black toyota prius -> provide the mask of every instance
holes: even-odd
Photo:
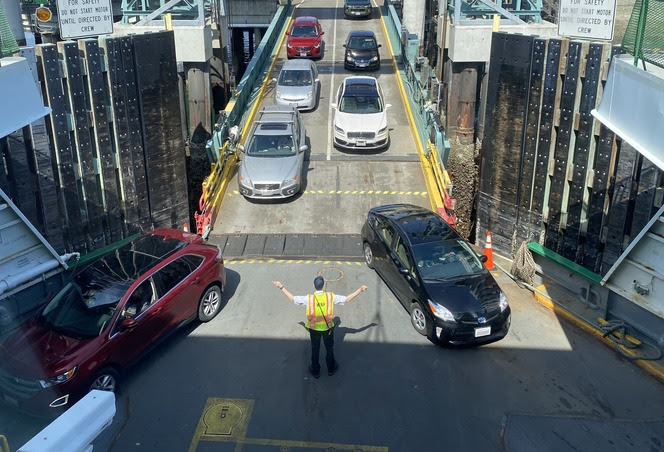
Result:
[[[362,229],[363,250],[366,263],[370,268],[374,268],[406,309],[410,312],[411,322],[417,332],[428,337],[434,342],[453,344],[484,344],[501,340],[507,333],[511,322],[510,308],[506,297],[483,264],[485,258],[477,255],[466,241],[438,215],[422,207],[405,204],[393,204],[372,208]]]

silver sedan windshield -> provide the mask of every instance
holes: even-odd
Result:
[[[295,155],[295,151],[292,138],[290,135],[255,135],[252,140],[247,150],[247,155],[258,157],[282,157]]]
[[[313,84],[313,80],[310,71],[306,70],[282,70],[279,77],[278,85],[283,86],[309,86]]]

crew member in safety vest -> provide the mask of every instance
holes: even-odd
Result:
[[[307,318],[306,326],[309,330],[312,350],[309,371],[315,378],[319,378],[320,374],[319,354],[321,337],[325,345],[328,375],[333,375],[339,367],[334,356],[334,332],[333,309],[335,304],[342,305],[351,300],[361,293],[367,290],[367,286],[363,285],[352,293],[346,296],[334,294],[323,290],[325,283],[323,276],[319,276],[314,279],[315,293],[304,296],[293,296],[280,281],[273,281],[274,285],[291,301],[298,305],[305,305]]]

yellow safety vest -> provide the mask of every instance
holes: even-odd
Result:
[[[325,331],[332,328],[334,324],[332,316],[333,316],[334,294],[331,292],[326,292],[319,294],[308,294],[307,315],[307,328],[320,331]]]

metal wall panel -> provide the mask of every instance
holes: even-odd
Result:
[[[550,180],[549,203],[545,241],[545,247],[560,252],[562,245],[559,239],[560,228],[566,225],[563,217],[564,199],[566,191],[568,164],[571,137],[573,132],[575,103],[582,43],[576,42],[570,42],[567,51],[564,79],[561,95],[560,108],[560,119],[556,137],[554,153],[553,157],[554,161],[553,173]]]
[[[184,143],[181,135],[178,84],[174,41],[171,31],[132,36],[137,83],[141,88],[139,92],[139,102],[142,119],[150,209],[153,224],[157,226],[181,228],[185,222],[189,222],[188,191],[186,175],[186,165],[184,151]]]
[[[79,47],[81,51],[87,74],[86,82],[87,96],[90,106],[92,126],[92,133],[94,152],[100,176],[101,187],[100,191],[102,198],[104,214],[101,219],[107,243],[111,243],[123,238],[118,186],[116,173],[115,156],[110,137],[106,101],[104,77],[102,73],[101,60],[98,41],[94,39],[78,40]]]
[[[487,96],[487,118],[482,148],[481,174],[479,206],[480,212],[479,231],[480,237],[484,237],[487,230],[492,232],[493,246],[499,252],[510,255],[514,252],[515,227],[514,220],[517,210],[517,192],[519,171],[523,149],[523,139],[528,103],[528,92],[530,85],[531,60],[533,51],[534,37],[494,33],[492,40],[492,49]]]
[[[51,108],[51,114],[46,117],[46,124],[51,140],[53,150],[54,176],[59,204],[59,212],[62,219],[63,230],[66,248],[71,251],[85,252],[86,242],[84,238],[81,211],[84,206],[83,199],[78,189],[72,154],[72,146],[67,118],[67,102],[63,91],[62,78],[57,47],[53,44],[46,44],[37,47],[37,58],[40,78],[46,101]]]
[[[134,162],[129,135],[129,130],[127,118],[127,98],[126,79],[122,59],[121,44],[119,38],[106,38],[102,42],[107,64],[107,87],[113,115],[110,125],[113,139],[114,151],[118,157],[119,186],[126,233],[134,233],[141,229],[138,222],[139,216],[134,167]]]
[[[88,241],[88,249],[92,250],[100,248],[106,245],[106,240],[103,229],[102,218],[105,214],[103,209],[101,193],[96,162],[90,130],[89,116],[87,106],[85,84],[79,54],[78,46],[73,42],[59,42],[58,47],[64,58],[66,89],[74,132],[75,153],[74,160],[77,166],[81,182],[80,186],[85,204],[85,213],[82,218],[86,237]]]
[[[603,46],[599,44],[590,44],[585,63],[585,71],[581,80],[581,94],[578,108],[579,122],[572,162],[572,177],[569,183],[568,212],[567,220],[564,231],[563,244],[560,254],[569,259],[578,262],[582,261],[582,249],[579,245],[581,238],[581,225],[588,174],[588,160],[590,156],[593,135],[594,119],[591,112],[595,107],[600,79]]]

